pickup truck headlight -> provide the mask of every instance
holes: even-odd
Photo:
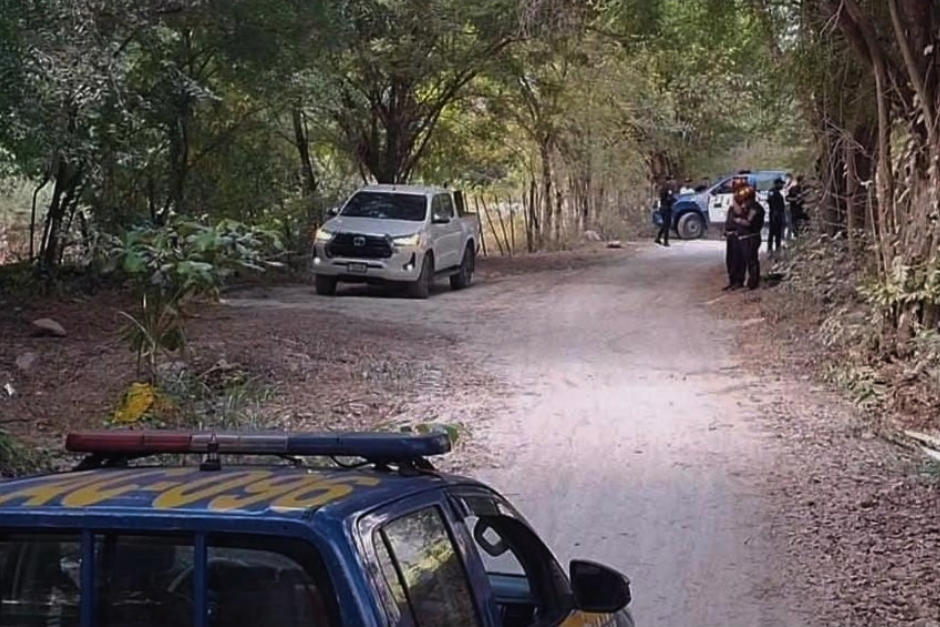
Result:
[[[422,240],[422,234],[419,232],[406,236],[401,236],[392,238],[392,243],[398,247],[416,247],[420,245]]]
[[[334,234],[321,228],[316,231],[315,236],[315,242],[320,243],[327,243],[333,239]]]

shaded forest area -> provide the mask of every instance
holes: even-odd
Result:
[[[3,0],[0,4],[0,160],[6,191],[0,204],[7,262],[25,259],[49,273],[63,263],[90,267],[113,237],[139,226],[190,218],[209,224],[228,218],[275,232],[288,250],[301,253],[323,213],[363,181],[448,184],[476,190],[482,198],[507,196],[526,209],[516,225],[529,250],[557,247],[589,228],[621,237],[625,220],[648,220],[649,181],[665,173],[701,178],[744,165],[798,166],[802,158],[796,104],[770,76],[775,63],[759,7],[748,2],[599,0],[356,1],[298,0]]]
[[[853,399],[886,427],[894,414],[917,429],[940,428],[937,417],[940,406],[940,336],[938,332],[940,293],[938,158],[940,154],[940,74],[937,41],[940,30],[940,6],[929,0],[827,0],[780,3],[773,6],[774,23],[790,24],[786,16],[796,15],[800,18],[787,29],[775,28],[774,52],[790,68],[803,116],[814,136],[816,185],[815,237],[802,243],[797,254],[777,268],[790,277],[780,298],[772,299],[770,314],[782,318],[811,316],[803,341],[809,354],[821,349],[835,357],[827,371],[831,379],[849,390]]]

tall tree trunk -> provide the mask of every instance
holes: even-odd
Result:
[[[857,246],[857,240],[860,229],[858,206],[856,202],[857,188],[856,156],[857,149],[853,139],[846,139],[844,144],[845,182],[845,202],[847,239],[850,252],[854,254]]]
[[[186,213],[186,183],[188,175],[189,165],[190,137],[188,96],[182,96],[182,104],[177,118],[174,122],[170,140],[170,164],[171,174],[169,207],[173,208],[177,213],[182,214]],[[161,222],[165,221],[166,217],[166,207],[161,218]]]
[[[47,185],[50,179],[50,172],[47,171],[39,185],[34,189],[32,197],[29,232],[29,260],[31,264],[35,257],[35,236],[37,212],[37,198],[42,189]]]
[[[309,136],[306,124],[306,117],[299,103],[291,109],[295,144],[300,162],[302,186],[302,193],[304,197],[310,197],[315,194],[318,184],[309,148]]]
[[[540,145],[542,200],[544,208],[543,213],[544,218],[542,224],[544,230],[540,233],[539,240],[540,248],[544,243],[545,239],[551,240],[552,236],[553,221],[553,178],[551,164],[551,149],[550,140],[545,139]]]
[[[43,238],[39,255],[43,266],[50,269],[56,266],[63,218],[71,203],[81,178],[81,168],[70,165],[65,159],[59,159],[56,171],[53,193],[47,210]]]
[[[528,217],[526,224],[527,242],[528,252],[535,252],[537,245],[537,240],[540,229],[538,214],[537,184],[534,175],[530,182],[529,190]]]

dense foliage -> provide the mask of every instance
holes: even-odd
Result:
[[[923,331],[934,331],[940,321],[940,231],[940,169],[940,74],[937,41],[940,30],[940,8],[930,0],[803,0],[793,3],[765,0],[759,4],[772,28],[775,49],[791,83],[797,87],[803,116],[814,135],[819,191],[818,228],[831,235],[845,235],[849,247],[863,262],[860,271],[861,291],[877,316],[882,351],[903,355],[916,349],[915,338]]]
[[[174,216],[206,216],[209,221],[231,218],[277,230],[290,249],[303,250],[309,231],[328,208],[362,180],[461,184],[528,198],[529,247],[553,244],[587,227],[614,230],[646,201],[648,180],[665,173],[702,177],[738,165],[758,165],[765,145],[780,144],[793,110],[778,104],[788,97],[762,87],[772,63],[768,39],[758,25],[760,13],[747,1],[523,0],[354,0],[0,0],[0,172],[21,190],[0,207],[22,255],[47,268],[75,259],[102,240],[99,233],[118,235],[141,224],[164,225]],[[797,155],[774,150],[771,160]]]

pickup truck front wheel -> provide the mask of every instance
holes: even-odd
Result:
[[[472,246],[468,246],[465,250],[463,256],[458,272],[450,277],[450,285],[453,290],[458,290],[466,288],[470,286],[472,282],[472,277],[475,264],[475,256]]]
[[[318,295],[329,296],[333,296],[336,294],[337,286],[337,279],[334,277],[322,275],[315,275],[315,290]]]
[[[434,275],[434,264],[433,257],[429,254],[425,254],[422,263],[420,275],[417,280],[409,285],[409,294],[412,298],[419,299],[426,299],[429,297]]]
[[[705,222],[701,215],[693,212],[689,212],[681,216],[678,221],[677,228],[677,232],[680,238],[684,240],[698,239],[703,236],[705,229]]]

